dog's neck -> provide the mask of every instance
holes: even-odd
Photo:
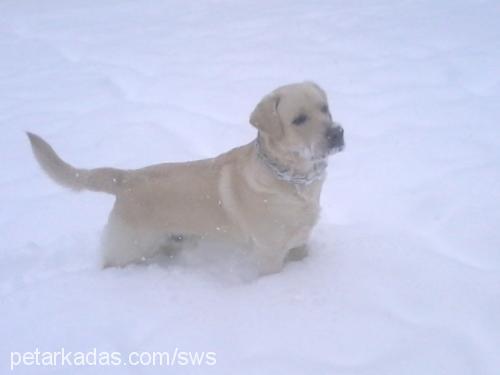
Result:
[[[303,186],[309,185],[317,181],[324,179],[326,172],[327,163],[326,159],[321,159],[308,162],[308,167],[303,170],[298,170],[296,167],[283,164],[270,154],[260,136],[259,134],[255,141],[256,152],[257,156],[262,162],[272,173],[277,179],[296,185]]]

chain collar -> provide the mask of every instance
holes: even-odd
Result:
[[[259,136],[256,137],[255,144],[258,158],[265,164],[278,179],[284,181],[297,185],[308,185],[316,181],[324,178],[327,165],[326,159],[321,159],[313,163],[313,167],[311,171],[307,173],[297,173],[291,168],[283,165],[271,157],[266,153]]]

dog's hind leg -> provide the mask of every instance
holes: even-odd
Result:
[[[160,250],[160,237],[149,231],[129,225],[112,213],[104,232],[101,245],[102,257],[102,267],[122,267],[132,263],[140,263],[153,256]]]

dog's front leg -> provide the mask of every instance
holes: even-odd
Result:
[[[286,251],[276,251],[276,249],[272,249],[268,248],[264,249],[262,248],[257,251],[258,260],[257,258],[258,273],[262,276],[280,272],[283,268],[286,255]]]
[[[309,249],[307,244],[304,244],[304,245],[296,247],[290,249],[286,257],[286,261],[299,261],[306,257],[309,253]]]

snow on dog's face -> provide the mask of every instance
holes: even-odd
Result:
[[[250,123],[259,129],[259,135],[270,151],[288,159],[291,163],[295,160],[310,161],[324,159],[333,153],[341,151],[344,147],[343,128],[332,120],[325,92],[317,84],[310,82],[304,82],[280,87],[262,99],[251,115]]]

